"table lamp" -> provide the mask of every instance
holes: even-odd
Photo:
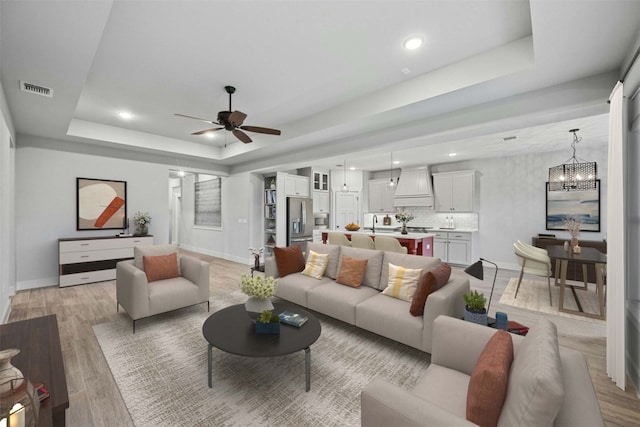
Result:
[[[498,268],[497,264],[494,263],[483,258],[479,258],[479,260],[473,264],[469,265],[464,271],[471,276],[483,281],[484,277],[483,262],[487,262],[495,266],[496,268],[492,286],[489,300],[487,306],[487,315],[489,315],[489,310],[497,276]],[[495,323],[495,319],[488,316],[488,324],[490,325]]]

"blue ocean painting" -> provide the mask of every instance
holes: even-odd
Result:
[[[565,230],[564,220],[573,217],[581,219],[582,221],[581,231],[600,231],[600,213],[599,188],[592,191],[576,192],[547,192],[547,207],[546,228],[550,230]]]

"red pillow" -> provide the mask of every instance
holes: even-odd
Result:
[[[342,256],[342,262],[341,260],[340,270],[336,279],[337,283],[357,288],[361,286],[365,273],[368,260],[366,259],[357,259],[346,256]]]
[[[143,256],[144,269],[148,282],[178,277],[179,275],[178,270],[177,255],[175,252],[167,255],[153,256]]]
[[[513,345],[511,336],[507,331],[499,330],[488,341],[480,355],[471,375],[467,393],[466,419],[476,424],[485,427],[493,427],[497,425],[506,397],[510,367],[513,361]]]
[[[305,260],[300,246],[293,246],[289,247],[275,247],[274,250],[275,261],[278,268],[279,276],[283,277],[293,273],[303,271],[305,267]]]
[[[410,313],[414,316],[422,316],[424,313],[424,308],[428,295],[438,290],[448,283],[451,272],[451,267],[447,264],[442,264],[433,270],[424,274],[422,274],[418,282],[417,288],[412,300],[410,308]]]

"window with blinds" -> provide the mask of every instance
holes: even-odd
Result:
[[[221,227],[221,178],[217,178],[199,182],[195,182],[195,206],[194,225],[198,226],[213,227]]]

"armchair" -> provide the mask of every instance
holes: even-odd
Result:
[[[197,304],[206,302],[209,311],[209,264],[193,257],[184,255],[178,257],[178,276],[149,282],[144,269],[144,257],[162,256],[177,253],[178,244],[160,245],[134,248],[134,260],[119,261],[116,267],[116,289],[117,311],[121,305],[133,321],[133,333],[135,333],[136,320]]]

